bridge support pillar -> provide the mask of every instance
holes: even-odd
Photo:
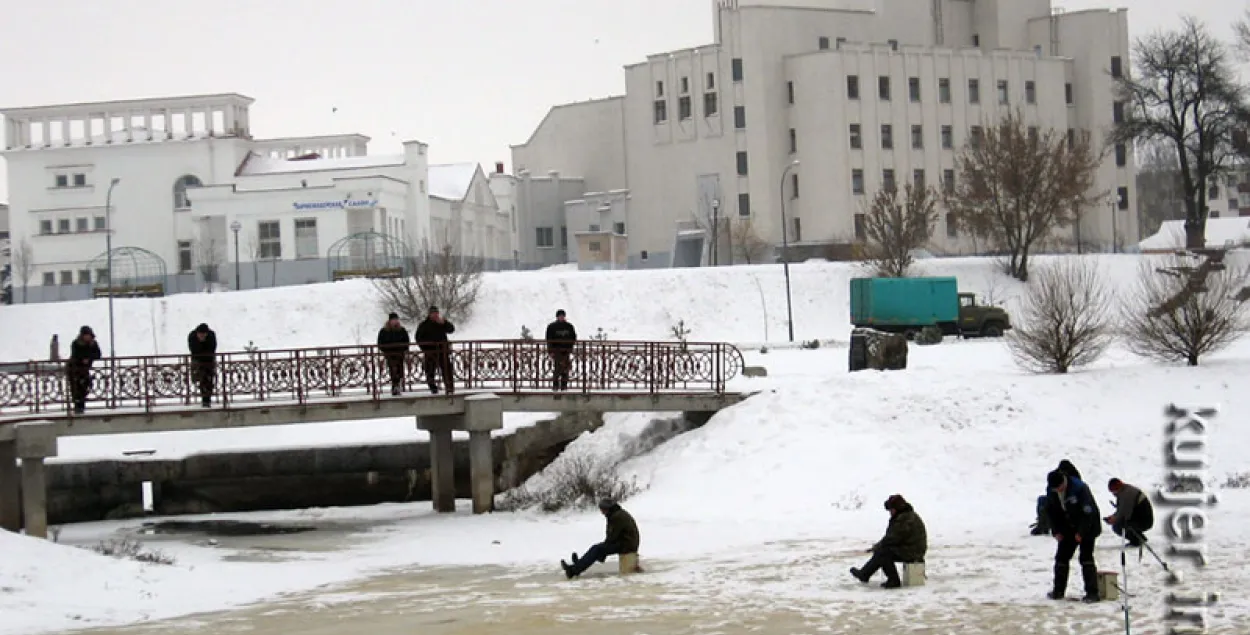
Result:
[[[55,424],[47,422],[21,423],[15,426],[17,456],[21,459],[21,485],[23,521],[26,535],[41,538],[47,538],[47,489],[44,459],[57,456],[57,431]]]
[[[469,432],[470,481],[472,497],[472,508],[474,514],[493,512],[495,488],[493,448],[491,436],[492,431],[502,429],[503,425],[503,413],[502,400],[494,394],[468,396],[465,401],[465,427]]]
[[[431,495],[434,511],[441,513],[451,513],[455,511],[454,458],[453,454],[452,431],[462,427],[463,415],[441,415],[417,417],[417,428],[429,432],[431,487]]]
[[[17,464],[17,449],[15,440],[0,441],[0,530],[6,530],[12,532],[18,532],[22,529],[20,494],[21,489],[19,471]]]

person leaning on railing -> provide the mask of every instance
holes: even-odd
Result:
[[[90,367],[95,360],[101,359],[102,355],[92,329],[88,326],[82,326],[78,337],[71,342],[70,355],[66,364],[66,373],[71,395],[74,413],[79,414],[85,412],[85,403],[91,388],[92,382],[90,374]]]
[[[215,355],[217,347],[217,340],[214,332],[204,323],[200,323],[188,336],[188,347],[191,364],[190,368],[192,381],[199,389],[202,407],[207,408],[211,406],[211,397],[214,390],[215,370]]]
[[[429,388],[434,395],[439,392],[436,374],[441,373],[447,394],[454,394],[454,380],[448,335],[456,331],[453,323],[443,318],[437,306],[430,306],[426,318],[418,326],[414,335],[423,357],[423,368]]]
[[[377,338],[377,345],[385,359],[391,384],[391,394],[399,397],[403,383],[406,357],[411,343],[409,333],[402,325],[398,314],[393,312],[388,315],[388,321],[379,331]]]
[[[567,321],[565,311],[561,309],[556,312],[556,320],[549,324],[546,329],[545,338],[548,344],[548,351],[553,361],[553,391],[567,391],[568,387],[571,368],[571,357],[577,338],[577,334],[573,324]]]

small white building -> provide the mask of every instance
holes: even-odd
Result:
[[[355,275],[374,275],[415,265],[447,244],[459,255],[482,258],[489,269],[511,266],[510,236],[512,221],[496,207],[478,166],[429,166],[427,145],[419,141],[404,142],[401,155],[369,155],[367,137],[355,134],[259,140],[251,136],[248,96],[225,94],[5,109],[5,148],[12,213],[12,241],[28,246],[34,273],[23,289],[29,302],[78,299],[121,289],[148,294],[196,291],[209,287],[246,288],[311,283]],[[113,282],[109,284],[107,247],[111,237]]]

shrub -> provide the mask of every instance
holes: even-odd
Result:
[[[522,340],[527,341],[534,341],[534,337],[531,330],[526,326],[522,324],[520,336]]]
[[[687,327],[683,318],[676,323],[670,326],[670,332],[673,338],[684,344],[687,342],[688,338],[691,333],[691,329]]]
[[[1007,344],[1016,363],[1029,371],[1043,373],[1066,373],[1071,369],[1090,364],[1102,356],[1112,341],[1109,293],[1093,260],[1081,258],[1062,258],[1037,270],[1024,293],[1015,327],[1008,335]]]
[[[809,350],[815,350],[820,348],[820,342],[816,339],[805,341],[801,342],[801,348]]]
[[[929,325],[921,329],[914,339],[914,343],[918,345],[933,345],[943,343],[944,335],[941,329],[933,325]]]
[[[1250,472],[1241,472],[1243,473],[1232,474],[1228,475],[1224,484],[1223,483],[1223,488],[1228,489],[1250,489]]]
[[[131,560],[148,564],[172,565],[176,562],[173,557],[157,550],[145,550],[143,544],[137,541],[129,539],[115,539],[100,542],[93,546],[89,547],[90,550],[103,555],[121,559]]]
[[[545,473],[549,480],[542,486],[535,486],[528,482],[503,494],[496,507],[500,511],[516,511],[537,508],[544,512],[553,513],[568,509],[585,509],[595,507],[599,500],[606,498],[621,502],[641,491],[635,479],[626,480],[618,472],[618,463],[591,456],[571,456],[563,455],[550,465]]]
[[[418,321],[424,319],[430,306],[438,306],[443,315],[458,321],[465,321],[470,317],[479,294],[484,266],[481,259],[455,254],[450,245],[446,245],[437,253],[431,254],[424,263],[414,261],[410,263],[411,273],[405,276],[375,279],[374,286],[379,295],[379,308],[384,313],[394,311],[407,321]]]

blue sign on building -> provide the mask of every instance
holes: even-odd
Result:
[[[301,210],[338,209],[367,208],[375,207],[377,204],[377,200],[360,199],[362,200],[349,200],[310,202],[297,202],[293,203],[294,209]]]

